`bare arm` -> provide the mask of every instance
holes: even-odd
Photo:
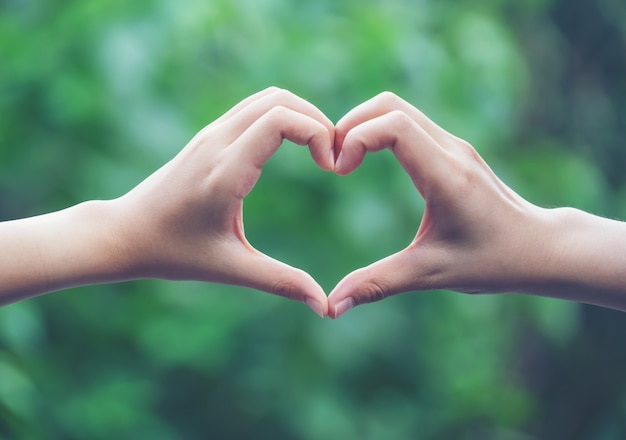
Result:
[[[0,304],[6,304],[23,298],[78,285],[117,281],[132,278],[132,271],[120,236],[115,231],[120,229],[121,216],[117,215],[116,203],[94,201],[80,204],[61,211],[30,218],[0,223],[0,241],[2,248],[0,255]]]
[[[258,252],[247,241],[244,234],[242,212],[243,199],[258,181],[262,167],[286,138],[300,145],[309,145],[312,157],[325,171],[333,168],[332,143],[335,131],[332,123],[314,106],[286,91],[270,88],[243,101],[223,116],[202,130],[169,162],[128,193],[116,200],[87,202],[55,213],[0,224],[0,304],[72,286],[146,278],[184,279],[243,285],[305,302],[319,315],[327,314],[327,299],[320,286],[307,274]]]
[[[496,176],[471,145],[443,130],[415,108],[391,93],[384,93],[352,110],[337,124],[335,146],[342,151],[335,167],[338,174],[348,174],[358,167],[366,153],[390,148],[425,200],[426,208],[415,238],[406,249],[346,276],[329,295],[329,314],[336,318],[355,305],[379,300],[391,295],[409,291],[444,289],[470,293],[491,293],[512,292],[555,297],[626,310],[626,223],[605,219],[570,208],[544,209],[531,204],[509,188]]]

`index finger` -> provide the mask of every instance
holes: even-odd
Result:
[[[224,122],[252,103],[265,96],[270,94],[275,93],[280,90],[278,87],[272,86],[247,97],[234,106],[211,124],[218,124]]]
[[[240,187],[240,196],[245,197],[255,184],[263,165],[276,151],[281,145],[283,140],[287,139],[299,145],[308,145],[311,155],[318,163],[330,160],[332,152],[332,133],[325,126],[315,119],[286,107],[278,106],[272,108],[254,122],[230,147],[225,150],[234,175],[243,176],[239,179]]]
[[[314,120],[324,127],[331,135],[331,145],[334,140],[334,125],[316,106],[286,90],[276,89],[270,92],[260,95],[257,99],[251,100],[247,105],[243,106],[220,126],[222,142],[228,145],[232,143],[261,118],[275,108],[287,108]],[[321,155],[322,151],[311,147],[312,157],[320,167],[326,170],[332,170],[334,166],[334,152],[328,151]]]
[[[391,150],[401,165],[409,175],[417,188],[424,197],[428,194],[427,188],[431,188],[449,177],[453,171],[451,153],[440,146],[423,128],[407,115],[400,111],[394,111],[367,121],[351,129],[345,137],[343,147],[335,166],[335,172],[341,175],[349,174],[360,165],[366,152],[375,152],[387,148]]]
[[[355,127],[367,121],[394,111],[400,111],[404,113],[412,119],[431,137],[436,141],[441,143],[452,135],[440,127],[431,120],[422,112],[398,96],[391,92],[383,92],[354,108],[338,121],[336,125],[335,140],[335,147],[338,155],[341,149],[346,135]]]

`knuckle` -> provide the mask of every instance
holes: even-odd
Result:
[[[297,286],[296,283],[291,280],[278,280],[272,287],[271,292],[276,295],[284,297],[289,299],[296,300],[300,298],[300,291]]]
[[[388,122],[388,139],[389,147],[394,150],[399,139],[408,138],[415,129],[416,122],[411,119],[411,117],[402,111],[398,110],[395,110],[387,114]]]
[[[482,162],[482,159],[476,149],[468,142],[460,138],[456,138],[454,143],[457,153],[460,168],[464,176],[469,178],[475,174],[477,164]]]
[[[391,295],[391,289],[387,281],[381,278],[373,276],[368,276],[362,285],[360,294],[357,303],[367,303],[379,301],[386,298]]]
[[[460,153],[470,159],[479,161],[480,157],[476,149],[467,141],[463,139],[459,138],[455,138],[455,144]]]
[[[362,297],[361,295],[362,302],[367,302],[367,303],[379,301],[384,299],[389,296],[389,291],[385,285],[378,280],[371,280],[363,286]]]
[[[391,128],[396,131],[401,132],[405,132],[413,127],[415,123],[411,117],[404,112],[400,110],[393,110],[388,114],[390,119]]]
[[[448,177],[447,185],[451,197],[453,196],[459,199],[464,200],[466,204],[475,193],[481,181],[480,174],[474,165],[463,158],[455,160],[455,165],[452,171]]]
[[[295,96],[293,93],[285,89],[280,88],[276,88],[272,93],[272,97],[275,101],[276,102],[287,102],[293,99]]]
[[[382,103],[385,107],[390,108],[396,108],[401,99],[394,93],[389,91],[383,91],[377,95],[376,99]]]
[[[269,109],[267,113],[265,114],[271,119],[278,119],[280,120],[286,117],[287,113],[291,111],[285,106],[280,104],[278,104]]]
[[[279,124],[287,118],[290,111],[288,108],[282,105],[275,105],[268,110],[260,119],[262,123],[273,125]]]

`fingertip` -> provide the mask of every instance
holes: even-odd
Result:
[[[355,300],[351,297],[347,297],[336,304],[333,308],[331,316],[333,319],[337,319],[355,306],[356,304]]]
[[[288,285],[290,286],[289,292],[276,292],[280,295],[292,299],[302,298],[300,300],[306,304],[312,311],[322,318],[328,317],[328,299],[323,289],[315,279],[309,274],[303,270],[294,268],[292,274],[292,280],[287,282],[281,283],[283,286]]]
[[[340,151],[346,136],[347,133],[348,132],[338,125],[342,122],[339,122],[337,126],[335,126],[334,131],[334,144],[336,151]]]
[[[328,316],[335,320],[357,304],[353,296],[355,292],[353,288],[354,284],[352,281],[353,274],[349,274],[340,281],[329,294],[328,299]]]
[[[346,155],[345,148],[343,148],[345,139],[345,134],[338,135],[336,131],[335,136],[335,143],[334,148],[336,157],[334,165],[334,172],[339,175],[346,175],[350,173],[346,171]]]
[[[335,173],[341,175],[345,175],[342,173],[343,169],[344,157],[343,151],[340,151],[340,152],[336,159],[334,166],[334,171]]]
[[[334,172],[339,175],[344,176],[349,174],[353,172],[362,162],[364,158],[364,154],[360,155],[355,158],[353,154],[351,154],[349,149],[342,148],[335,162],[334,168]]]
[[[308,273],[300,269],[294,269],[293,274],[295,279],[300,279],[297,282],[300,287],[302,301],[315,313],[324,319],[328,315],[328,299],[326,293],[316,280]]]
[[[388,264],[392,257],[388,257],[380,261],[369,266],[358,269],[347,275],[337,284],[328,297],[328,305],[331,318],[335,319],[341,316],[351,309],[358,305],[379,301],[395,293],[399,293],[397,279],[389,278],[388,274],[397,273],[401,265]]]
[[[311,298],[307,298],[304,302],[312,311],[322,318],[324,318],[329,315],[328,314],[328,309],[327,304],[325,308],[318,300],[316,300]]]
[[[334,126],[328,132],[328,153],[326,156],[328,161],[323,168],[325,171],[329,171],[334,172],[335,168],[335,158],[334,141],[335,137]]]
[[[333,136],[330,132],[328,139],[324,139],[323,143],[321,144],[313,137],[309,143],[309,149],[312,157],[319,167],[326,171],[334,172],[335,168],[335,158],[333,146]]]
[[[329,170],[327,171],[331,171],[335,172],[336,168],[336,163],[334,147],[332,145],[329,152],[329,159],[331,166]]]

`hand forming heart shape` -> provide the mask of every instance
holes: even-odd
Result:
[[[392,93],[385,92],[353,109],[336,124],[335,139],[335,150],[339,152],[334,170],[339,175],[349,174],[360,165],[366,152],[374,152],[389,148],[407,173],[426,202],[426,207],[415,238],[405,249],[348,275],[336,286],[328,297],[329,315],[335,319],[356,305],[380,300],[390,295],[416,290],[449,289],[465,292],[485,292],[508,291],[526,275],[515,273],[516,267],[507,267],[503,256],[514,254],[533,238],[538,224],[545,222],[545,212],[523,199],[500,181],[471,145],[440,128],[417,109]],[[537,274],[537,268],[528,263],[526,274]]]
[[[0,304],[72,286],[144,278],[190,279],[247,286],[305,302],[319,315],[337,318],[353,306],[407,291],[445,288],[465,292],[517,292],[565,298],[626,310],[624,299],[624,224],[570,209],[542,209],[524,200],[501,182],[469,144],[440,128],[414,107],[387,91],[353,109],[334,126],[316,107],[287,91],[271,88],[247,98],[196,135],[179,154],[120,199],[86,202],[58,212],[0,224]],[[410,177],[427,205],[415,237],[405,249],[346,276],[327,297],[310,275],[258,252],[245,239],[242,212],[243,200],[258,180],[263,165],[286,139],[309,147],[313,159],[322,169],[345,175],[358,168],[366,153],[389,148]]]
[[[334,126],[317,108],[287,91],[271,88],[250,97],[204,129],[171,161],[122,198],[127,219],[141,218],[141,213],[150,212],[152,221],[143,223],[140,229],[127,220],[124,229],[143,240],[128,239],[129,243],[146,243],[129,251],[144,263],[133,271],[133,276],[178,279],[194,279],[247,286],[305,302],[319,315],[336,318],[355,305],[374,301],[405,291],[447,288],[471,292],[509,288],[508,281],[515,278],[502,263],[501,256],[515,252],[532,237],[533,225],[542,221],[542,210],[525,201],[502,183],[468,143],[446,132],[415,108],[391,93],[383,93],[353,109]],[[416,236],[407,248],[346,276],[327,297],[320,286],[307,274],[256,251],[245,239],[242,216],[243,199],[257,182],[263,166],[285,139],[310,147],[312,157],[321,168],[342,175],[349,174],[360,165],[366,153],[390,148],[425,200],[426,208]]]

